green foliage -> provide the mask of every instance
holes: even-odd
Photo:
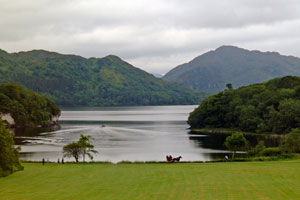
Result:
[[[227,89],[232,90],[233,88],[232,84],[231,83],[227,83],[229,84],[226,84]]]
[[[241,129],[242,130],[244,131],[255,132],[258,126],[261,122],[261,120],[256,109],[253,105],[249,105],[247,106],[241,106],[237,109],[239,109],[239,113],[238,122]]]
[[[23,88],[17,84],[0,84],[0,113],[9,113],[14,119],[17,127],[34,126],[40,125],[45,126],[50,125],[53,116],[60,115],[60,110],[52,101],[47,98],[36,93],[30,90]]]
[[[89,135],[87,136],[81,134],[78,142],[73,142],[64,146],[63,148],[63,152],[64,156],[69,157],[74,157],[77,163],[82,155],[83,159],[83,163],[85,160],[85,155],[89,155],[88,156],[92,161],[93,157],[92,153],[97,153],[96,149],[95,151],[93,146],[90,141],[94,139],[90,136]]]
[[[127,63],[115,56],[108,56],[100,59],[96,58],[86,59],[78,56],[70,55],[65,55],[39,50],[10,54],[0,51],[0,82],[6,83],[9,82],[16,82],[39,93],[44,95],[51,99],[58,105],[75,105],[98,106],[135,105],[158,105],[199,104],[206,94],[196,91],[191,90],[184,86],[177,84],[173,84],[157,78]]]
[[[290,133],[286,135],[284,140],[282,142],[280,146],[280,147],[283,152],[292,153],[300,153],[300,129],[293,129]]]
[[[245,137],[244,137],[242,133],[235,133],[230,136],[226,137],[225,143],[224,144],[229,150],[233,152],[232,157],[233,158],[234,158],[235,152],[239,150],[245,150],[248,144],[248,142]]]
[[[78,142],[81,146],[83,149],[82,155],[83,157],[83,162],[85,162],[85,155],[89,155],[88,156],[92,161],[93,159],[93,155],[91,154],[95,153],[94,154],[98,152],[95,150],[94,149],[94,145],[91,144],[91,140],[93,140],[92,136],[87,135],[87,136],[81,134],[80,137],[79,141]]]
[[[0,177],[5,176],[14,172],[15,171],[22,170],[23,168],[20,163],[19,158],[19,149],[14,147],[14,143],[13,138],[5,127],[3,122],[0,118]]]
[[[232,83],[236,88],[247,85],[266,81],[276,77],[281,77],[289,75],[293,75],[300,76],[300,59],[289,56],[283,56],[277,53],[251,51],[231,46],[223,46],[213,51],[209,52],[197,57],[188,63],[179,66],[173,69],[164,76],[163,79],[174,82],[182,83],[191,88],[206,92],[215,93],[224,90],[226,83]],[[278,84],[284,88],[294,88],[295,83],[298,85],[299,80],[284,82]]]
[[[260,155],[262,151],[266,148],[264,142],[265,141],[259,141],[257,145],[253,148],[251,148],[248,152],[248,154],[252,156],[256,156]]]
[[[83,150],[82,145],[77,142],[73,142],[73,143],[68,144],[63,147],[63,153],[65,157],[74,157],[77,163],[79,159],[83,152]]]
[[[282,154],[282,153],[279,147],[270,147],[263,149],[260,153],[260,155],[265,156],[278,156]]]
[[[233,90],[226,90],[210,97],[202,102],[199,107],[194,110],[190,115],[188,121],[192,128],[207,128],[211,127],[218,128],[226,128],[259,133],[269,132],[276,133],[288,133],[291,129],[300,127],[300,94],[299,96],[300,81],[299,77],[288,76],[283,78],[277,78],[264,83],[252,85]]]

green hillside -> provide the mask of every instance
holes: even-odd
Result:
[[[273,79],[267,82],[243,87],[235,90],[229,89],[212,96],[202,102],[199,107],[192,112],[189,117],[188,122],[192,128],[226,128],[259,133],[269,132],[281,134],[290,132],[291,129],[300,127],[300,77],[288,76],[286,77]]]
[[[181,85],[168,83],[149,74],[125,62],[118,57],[114,56],[109,56],[102,58],[91,58],[87,59],[79,56],[71,55],[62,55],[57,53],[40,50],[32,50],[34,51],[15,53],[10,54],[0,50],[0,82],[4,83],[9,82],[16,82],[50,98],[57,104],[62,105],[112,106],[113,105],[153,105],[198,104],[203,98],[204,94],[200,92],[191,90]]]
[[[203,91],[214,93],[224,90],[227,83],[232,83],[235,88],[251,84],[264,82],[273,78],[291,75],[300,76],[300,59],[292,56],[283,56],[275,52],[269,52],[251,51],[231,46],[223,46],[213,51],[209,52],[197,57],[188,63],[179,66],[173,69],[162,78],[168,81],[182,83],[191,88]]]
[[[60,110],[51,100],[32,91],[24,88],[16,84],[0,84],[0,114],[4,115],[9,114],[14,119],[15,124],[11,126],[18,127],[46,126],[51,125],[54,116],[60,116]]]

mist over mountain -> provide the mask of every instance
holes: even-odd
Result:
[[[153,73],[151,74],[157,78],[162,78],[164,76],[162,75],[157,73]]]
[[[232,83],[234,88],[247,85],[266,81],[276,77],[281,77],[289,75],[300,76],[300,59],[292,56],[283,56],[276,52],[268,52],[252,51],[232,46],[222,46],[213,51],[210,51],[198,57],[187,63],[177,66],[166,74],[163,79],[168,81],[181,83],[193,89],[214,93],[224,90],[227,83]]]
[[[191,90],[186,87],[179,84],[169,83],[133,66],[116,56],[111,55],[103,58],[91,58],[87,59],[79,56],[71,55],[63,55],[58,53],[41,50],[36,50],[11,54],[1,50],[0,53],[0,83],[6,83],[15,82],[27,88],[31,89],[52,99],[56,104],[63,105],[107,106],[122,105],[165,105],[188,104],[198,104],[204,97],[204,93]]]

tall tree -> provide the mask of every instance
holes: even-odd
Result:
[[[83,162],[85,162],[85,155],[87,155],[92,161],[93,159],[93,155],[91,154],[95,153],[99,153],[95,150],[94,149],[94,145],[91,144],[91,140],[93,140],[92,136],[86,135],[88,136],[86,136],[82,134],[81,133],[80,138],[78,142],[82,147]]]
[[[19,149],[14,147],[14,143],[13,139],[8,130],[8,129],[5,128],[4,123],[0,118],[0,177],[5,176],[19,170],[23,169],[23,168],[20,163],[19,158]]]
[[[63,153],[65,157],[74,157],[76,162],[78,162],[81,155],[82,155],[83,151],[82,145],[77,142],[73,142],[73,143],[68,144],[63,147]]]
[[[63,152],[64,156],[69,157],[74,157],[77,163],[82,155],[83,159],[83,162],[85,162],[85,158],[86,154],[92,161],[93,159],[93,153],[99,153],[95,150],[94,149],[94,145],[90,144],[93,139],[92,137],[88,135],[86,136],[82,134],[81,133],[80,138],[77,142],[73,142],[64,146],[63,148]]]

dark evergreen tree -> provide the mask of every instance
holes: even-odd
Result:
[[[13,138],[9,132],[5,127],[4,123],[0,118],[0,177],[8,175],[16,171],[24,169],[23,168],[19,160],[19,149],[14,147],[14,143]]]

